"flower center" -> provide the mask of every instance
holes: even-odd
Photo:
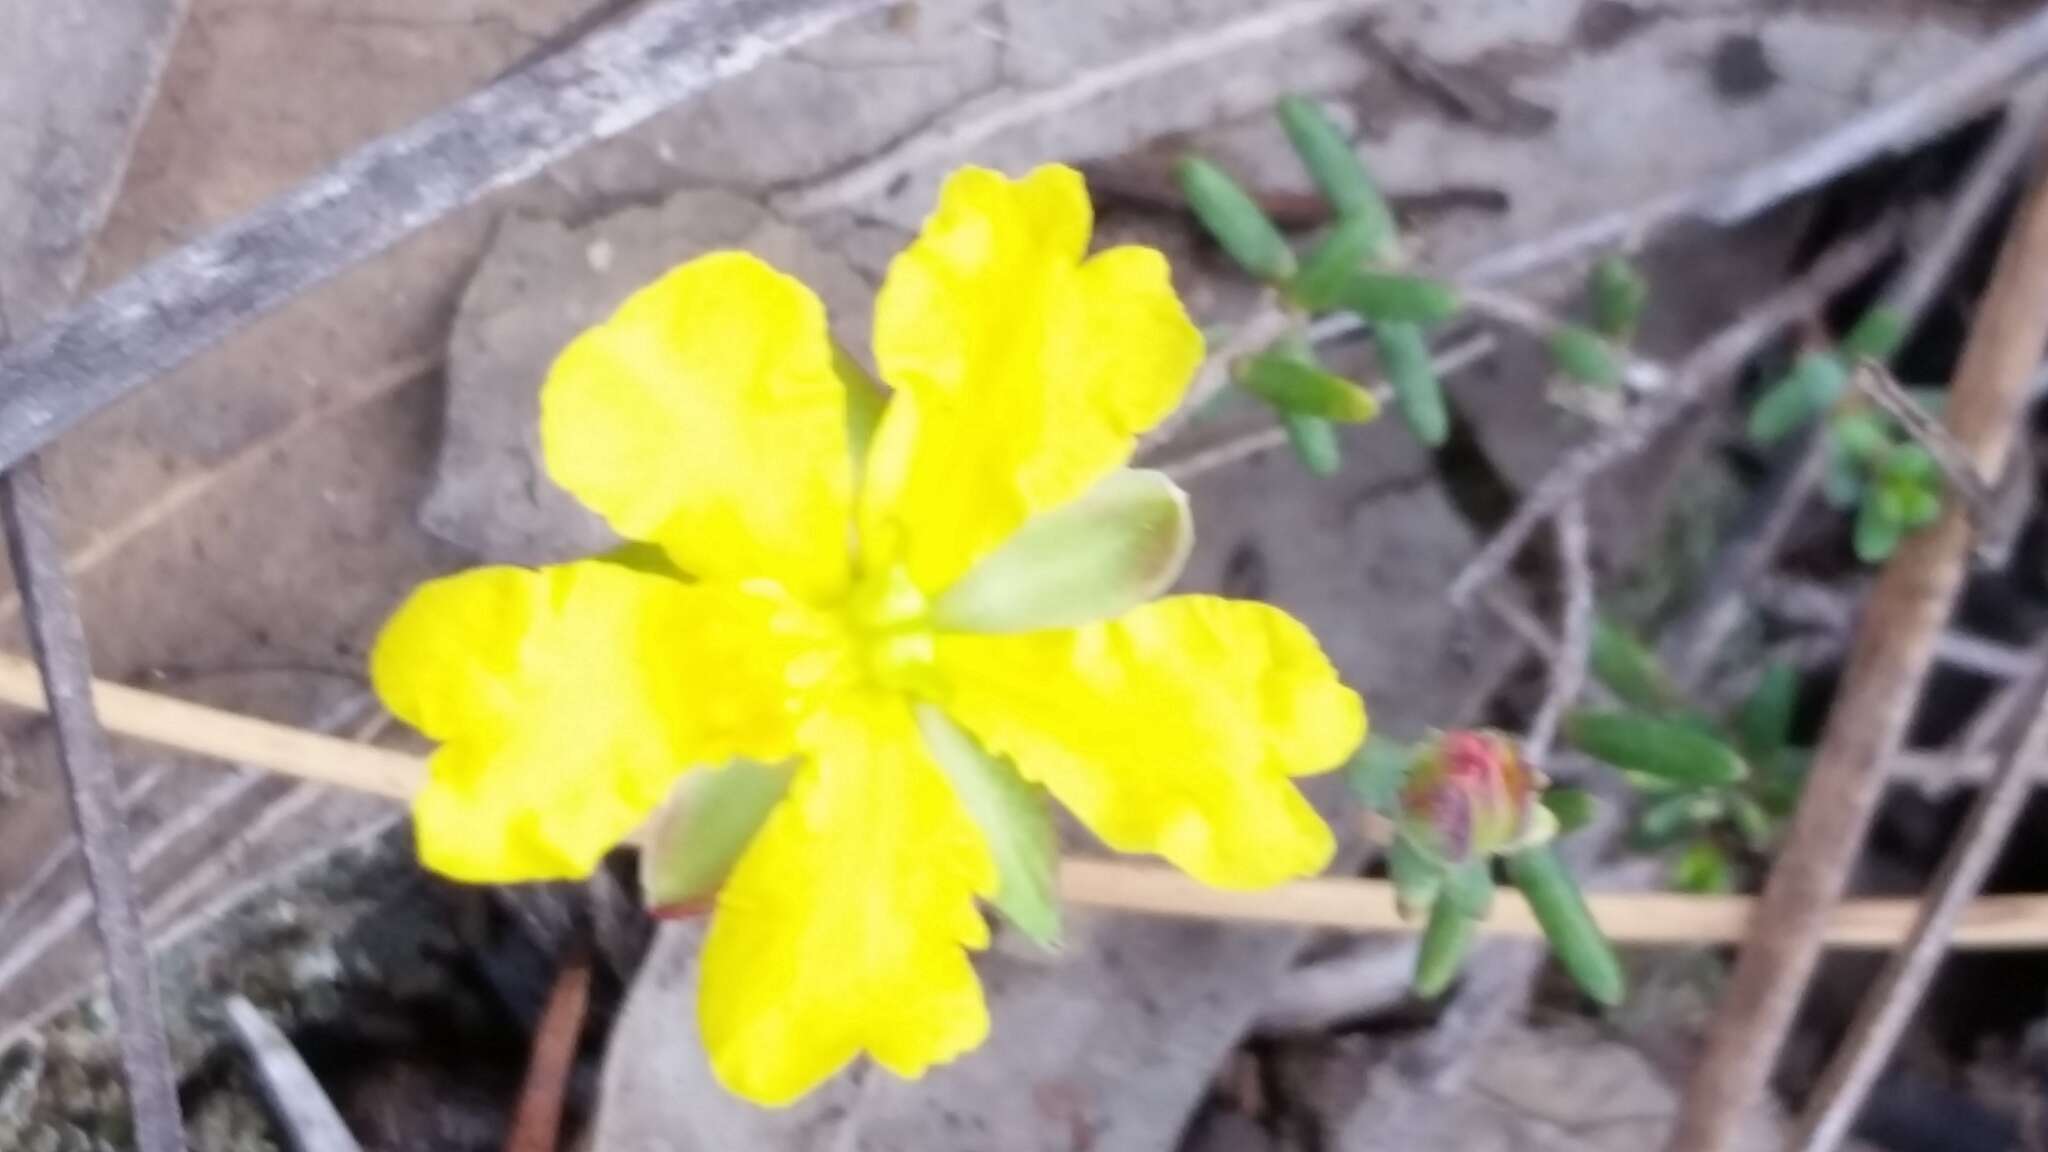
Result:
[[[845,640],[847,661],[839,671],[854,683],[917,695],[929,695],[934,681],[935,636],[929,620],[929,601],[901,567],[863,575],[834,612]]]

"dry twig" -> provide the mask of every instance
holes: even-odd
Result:
[[[2005,845],[2031,791],[2034,776],[2048,760],[2048,659],[2038,659],[2023,714],[2031,717],[2021,738],[2003,759],[1988,787],[1978,796],[1925,899],[1906,946],[1892,954],[1878,983],[1865,995],[1854,1022],[1810,1100],[1801,1123],[1800,1152],[1831,1152],[1841,1144],[1945,955],[1960,915],[1978,892]]]
[[[1451,584],[1451,601],[1461,604],[1505,569],[1532,532],[1566,504],[1582,496],[1588,484],[1609,468],[1647,447],[1655,438],[1714,395],[1749,358],[1787,326],[1798,321],[1821,302],[1868,271],[1889,250],[1896,228],[1884,223],[1836,246],[1798,279],[1785,286],[1699,346],[1678,366],[1668,386],[1632,408],[1620,421],[1597,438],[1573,450],[1543,478],[1493,538],[1471,559]]]
[[[504,1148],[506,1152],[556,1152],[560,1139],[561,1122],[571,1073],[589,1001],[591,966],[588,956],[577,955],[559,971],[538,1026],[514,1118]]]
[[[1960,587],[1971,532],[1968,518],[1951,508],[1930,529],[1907,540],[1886,568],[1876,587],[1802,798],[1764,892],[1755,930],[1747,942],[1680,1110],[1673,1152],[1710,1152],[1727,1147],[1739,1118],[1761,1093],[1819,952],[1826,913],[1837,901],[1885,780],[1884,761],[1899,747],[1932,659],[1934,644]],[[1981,475],[2001,471],[2031,379],[2048,341],[2048,187],[2036,181],[2013,224],[1958,368],[1947,413],[1947,425]]]
[[[261,1092],[295,1152],[363,1152],[327,1095],[288,1039],[247,999],[238,995],[226,1001],[224,1012],[233,1034],[253,1065]]]
[[[1904,431],[1933,457],[1950,489],[1962,500],[1966,512],[1982,534],[1995,518],[1995,501],[1990,482],[1973,471],[1964,449],[1935,418],[1917,403],[1887,370],[1879,365],[1867,363],[1858,365],[1850,377],[1859,391],[1898,423]]]
[[[1594,623],[1594,592],[1587,524],[1582,502],[1574,500],[1558,512],[1555,523],[1563,585],[1563,608],[1556,654],[1550,661],[1548,690],[1521,744],[1532,765],[1539,767],[1547,760],[1559,724],[1585,685]]]

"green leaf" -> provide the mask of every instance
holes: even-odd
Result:
[[[767,765],[747,760],[735,760],[721,767],[686,771],[654,820],[639,859],[641,887],[646,904],[654,910],[688,908],[710,897],[724,881],[738,857],[787,791],[794,769],[788,765]]]
[[[1550,340],[1551,357],[1558,371],[1569,377],[1594,387],[1611,388],[1619,383],[1620,371],[1612,344],[1598,333],[1579,325],[1567,324],[1558,328]]]
[[[1423,444],[1432,448],[1440,446],[1448,436],[1449,416],[1445,399],[1433,367],[1426,338],[1418,325],[1387,323],[1374,326],[1373,334],[1382,368],[1393,389],[1397,407],[1410,429]]]
[[[1127,469],[1112,473],[1078,499],[1030,520],[992,553],[981,559],[933,604],[931,620],[949,630],[990,633],[1017,632],[1074,626],[1115,616],[1157,596],[1178,578],[1194,541],[1186,495],[1160,472]]]
[[[1631,633],[1604,615],[1596,618],[1591,643],[1590,666],[1595,678],[1619,699],[1632,707],[1651,712],[1665,711],[1677,705],[1678,694],[1655,655]]]
[[[1836,446],[1847,455],[1860,461],[1876,461],[1887,455],[1896,442],[1891,432],[1888,419],[1875,411],[1858,408],[1838,415],[1830,423],[1829,432]]]
[[[1876,306],[1866,312],[1840,343],[1842,354],[1855,359],[1867,359],[1881,364],[1889,361],[1905,338],[1904,316],[1895,309],[1885,306]]]
[[[1837,356],[1828,352],[1808,351],[1798,358],[1790,370],[1766,391],[1751,408],[1746,431],[1751,443],[1768,446],[1822,415],[1839,399],[1848,382],[1847,372]]]
[[[1334,425],[1327,419],[1282,411],[1279,417],[1293,452],[1306,471],[1320,479],[1336,475],[1342,467],[1342,450]]]
[[[1457,976],[1472,939],[1475,922],[1448,900],[1439,900],[1432,907],[1420,941],[1412,984],[1415,994],[1425,999],[1433,999],[1442,993]]]
[[[1370,324],[1404,323],[1425,326],[1435,325],[1456,315],[1462,301],[1453,286],[1431,278],[1397,273],[1365,271],[1356,272],[1334,287],[1323,306],[1341,308],[1357,315]]]
[[[1777,661],[1769,664],[1739,710],[1735,726],[1742,750],[1751,757],[1760,759],[1775,754],[1788,744],[1798,696],[1799,680],[1797,671],[1787,663]]]
[[[1284,350],[1269,350],[1238,364],[1232,372],[1239,384],[1285,413],[1341,423],[1365,423],[1378,416],[1379,402],[1369,391],[1347,379],[1328,372]]]
[[[1625,979],[1618,959],[1588,910],[1575,881],[1553,850],[1546,847],[1525,850],[1507,857],[1508,876],[1523,893],[1560,963],[1588,995],[1603,1005],[1616,1006],[1625,998]]]
[[[1306,307],[1319,310],[1339,306],[1338,292],[1348,280],[1360,272],[1366,261],[1375,253],[1377,240],[1371,222],[1362,218],[1344,218],[1315,246],[1288,287],[1289,295]]]
[[[1921,444],[1908,441],[1893,446],[1884,453],[1878,465],[1878,473],[1890,484],[1916,485],[1931,482],[1939,483],[1942,474],[1940,467],[1932,453]]]
[[[1197,155],[1183,159],[1177,169],[1181,189],[1194,213],[1227,254],[1247,272],[1266,283],[1283,284],[1293,277],[1297,267],[1295,258],[1284,237],[1266,214],[1240,186],[1220,168]]]
[[[1931,484],[1908,487],[1901,490],[1899,514],[1902,524],[1909,530],[1921,528],[1935,520],[1940,515],[1942,499],[1938,481]]]
[[[1617,767],[1695,787],[1722,787],[1742,781],[1748,772],[1745,763],[1733,749],[1681,719],[1668,719],[1638,712],[1579,710],[1568,715],[1562,728],[1567,739],[1578,750]]]
[[[1859,506],[1853,533],[1853,548],[1858,559],[1866,563],[1879,563],[1889,558],[1896,549],[1904,534],[1905,528],[1889,506],[1885,489],[1880,488],[1866,497]]]
[[[1371,734],[1344,768],[1346,783],[1360,802],[1373,811],[1390,816],[1397,814],[1401,791],[1413,761],[1414,751],[1411,746]]]
[[[1553,787],[1542,793],[1541,802],[1557,821],[1561,833],[1568,834],[1588,825],[1595,814],[1596,802],[1590,793],[1582,789],[1570,787]]]
[[[1404,833],[1398,833],[1389,848],[1387,856],[1388,876],[1396,891],[1397,904],[1403,915],[1411,917],[1429,908],[1436,903],[1446,881],[1447,869],[1443,862]]]
[[[1056,947],[1060,937],[1060,912],[1056,893],[1058,840],[1045,790],[1023,778],[1007,760],[992,755],[937,707],[918,703],[915,717],[926,744],[986,841],[996,864],[998,885],[994,900],[996,908],[1026,936],[1044,947]]]
[[[1708,895],[1725,893],[1733,889],[1732,867],[1724,851],[1713,840],[1703,838],[1694,841],[1673,861],[1670,874],[1674,887],[1683,892]]]
[[[1848,510],[1860,503],[1865,484],[1862,467],[1853,456],[1831,442],[1828,447],[1821,485],[1823,495],[1829,505],[1839,510]]]
[[[1353,147],[1317,103],[1299,96],[1287,96],[1279,104],[1278,113],[1286,134],[1311,176],[1340,219],[1364,221],[1371,239],[1368,255],[1382,257],[1390,255],[1397,236],[1394,215]]]
[[[1596,263],[1590,275],[1590,294],[1593,325],[1600,333],[1615,341],[1625,343],[1633,337],[1640,316],[1649,296],[1649,285],[1626,257],[1610,254]]]

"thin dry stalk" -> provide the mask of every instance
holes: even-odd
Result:
[[[1935,461],[1948,485],[1963,502],[1966,511],[1981,533],[1995,518],[1995,500],[1989,483],[1971,468],[1965,451],[1936,419],[1913,399],[1889,372],[1881,366],[1867,363],[1858,366],[1851,378],[1858,390],[1875,405],[1893,418],[1909,436],[1924,448]]]
[[[559,1146],[561,1126],[569,1080],[587,1011],[592,971],[587,955],[573,957],[559,972],[537,1028],[515,1115],[504,1148],[506,1152],[555,1152]]]
[[[1559,724],[1584,687],[1590,655],[1595,606],[1588,531],[1583,502],[1573,500],[1558,513],[1555,523],[1563,585],[1560,639],[1550,663],[1548,689],[1521,745],[1531,764],[1540,767],[1548,758]]]
[[[1837,903],[1885,780],[1884,762],[1898,750],[1933,657],[1934,645],[1959,591],[1972,532],[1968,517],[1951,507],[1932,528],[1907,540],[1878,581],[1798,808],[1763,895],[1757,921],[1711,1029],[1702,1061],[1688,1085],[1671,1147],[1676,1152],[1710,1152],[1730,1146],[1738,1120],[1759,1098],[1819,954],[1827,912]],[[2011,228],[1956,375],[1946,423],[1980,475],[1997,475],[2004,464],[2032,376],[2048,343],[2048,194],[2037,180]]]
[[[1841,1144],[1949,948],[1949,942],[1962,911],[1978,893],[2006,843],[2031,791],[2034,775],[2048,758],[2048,662],[2039,662],[2024,713],[2032,716],[2021,739],[2003,760],[1988,787],[1980,794],[1937,875],[1905,947],[1893,954],[1876,986],[1866,995],[1847,1036],[1810,1099],[1796,1147],[1802,1152],[1831,1152]]]

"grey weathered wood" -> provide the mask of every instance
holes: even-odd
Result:
[[[86,254],[118,191],[142,116],[150,103],[184,9],[183,0],[126,0],[85,9],[56,0],[29,0],[2,13],[14,58],[0,80],[0,129],[22,138],[0,163],[0,339],[38,322],[70,300],[84,271]],[[0,481],[0,514],[25,610],[30,645],[41,668],[118,1022],[122,1064],[141,1152],[182,1152],[184,1136],[176,1084],[134,883],[109,742],[93,710],[90,663],[83,627],[67,578],[52,505],[37,463],[29,458]]]
[[[146,384],[303,291],[490,193],[524,179],[579,148],[614,135],[865,10],[880,8],[883,0],[662,0],[526,67],[398,133],[382,138],[251,214],[145,267],[101,293],[52,328],[36,332],[0,354],[0,467],[11,466],[87,416]]]

